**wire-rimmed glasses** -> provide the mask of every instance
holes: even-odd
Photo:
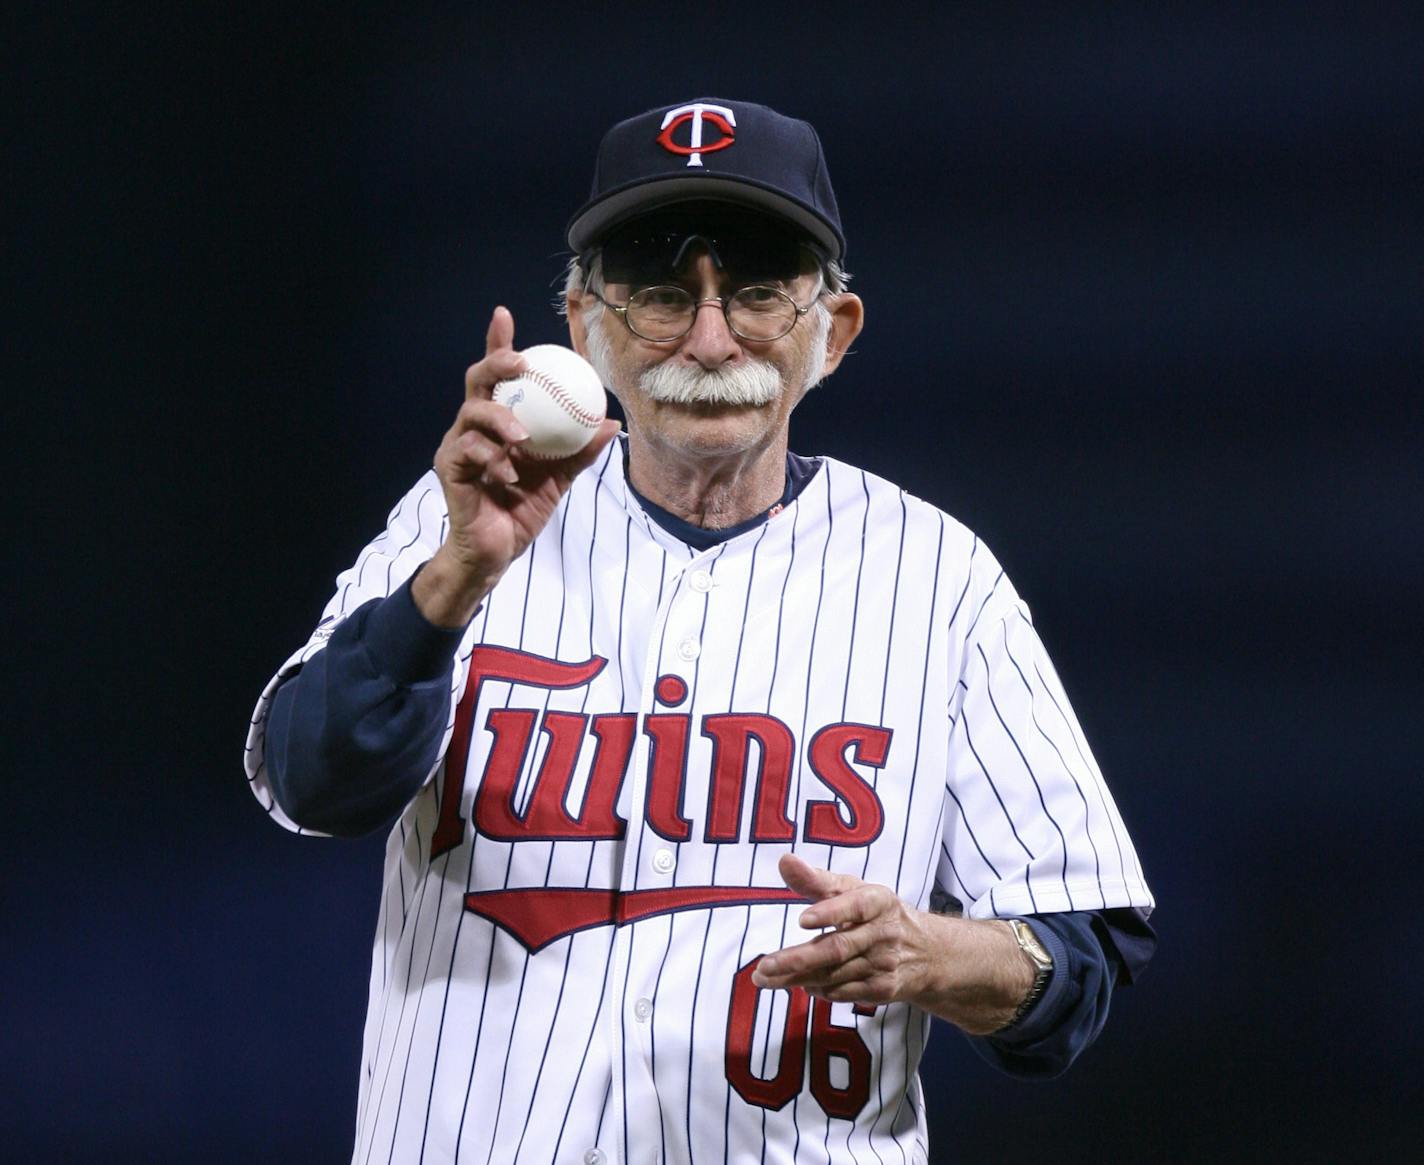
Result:
[[[621,317],[633,335],[654,343],[665,343],[680,339],[692,330],[698,310],[707,303],[719,303],[730,331],[739,338],[756,342],[774,341],[787,335],[816,302],[801,307],[785,290],[769,285],[755,284],[740,288],[728,295],[700,299],[684,288],[672,285],[661,285],[639,289],[622,305],[614,304],[590,288],[585,291]]]

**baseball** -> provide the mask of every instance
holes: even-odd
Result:
[[[574,351],[558,345],[548,344],[534,346],[521,352],[528,366],[522,375],[497,383],[493,393],[494,401],[511,409],[531,436],[520,448],[533,457],[544,459],[560,459],[577,453],[588,444],[606,414],[606,394],[599,378],[590,364]]]

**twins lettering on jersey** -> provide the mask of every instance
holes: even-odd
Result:
[[[636,741],[639,717],[634,713],[585,714],[534,709],[499,707],[490,709],[484,727],[494,736],[471,810],[476,833],[500,841],[589,841],[622,839],[627,825],[615,808]],[[688,748],[694,728],[713,743],[702,839],[709,843],[789,843],[797,839],[797,823],[786,814],[798,746],[791,728],[773,716],[756,713],[707,714],[694,726],[692,715],[674,710],[687,699],[687,684],[675,675],[663,675],[654,687],[659,710],[642,717],[642,731],[651,741],[645,814],[649,829],[670,842],[691,841],[695,822],[683,814]],[[627,923],[669,912],[717,906],[799,902],[799,896],[784,887],[681,886],[638,890],[538,887],[469,893],[465,907],[506,930],[532,953],[564,936],[595,926]],[[819,728],[806,745],[806,765],[836,797],[808,801],[799,837],[805,842],[862,848],[875,840],[884,825],[884,808],[874,788],[852,765],[881,769],[886,763],[893,734],[887,728],[859,723],[835,723]],[[581,663],[567,663],[508,648],[481,646],[473,651],[465,693],[458,707],[446,766],[439,821],[431,839],[431,859],[461,844],[465,827],[460,804],[481,685],[499,680],[549,690],[567,690],[591,683],[608,661],[596,655]],[[515,805],[518,780],[540,732],[548,740],[522,815]],[[567,808],[578,756],[591,735],[595,747],[586,789],[576,816]],[[754,785],[753,809],[745,822],[743,810],[748,782]],[[751,773],[752,745],[760,759]]]

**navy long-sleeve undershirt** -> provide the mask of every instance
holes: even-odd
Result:
[[[363,604],[335,628],[326,646],[277,688],[269,714],[266,741],[268,770],[274,796],[286,814],[302,827],[341,837],[363,836],[391,821],[418,791],[435,764],[449,711],[454,659],[463,632],[433,626],[417,610],[408,582],[386,598]]]

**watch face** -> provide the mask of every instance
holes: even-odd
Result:
[[[1021,920],[1014,920],[1014,931],[1020,946],[1040,968],[1046,970],[1052,968],[1053,961],[1051,956],[1028,925]]]

